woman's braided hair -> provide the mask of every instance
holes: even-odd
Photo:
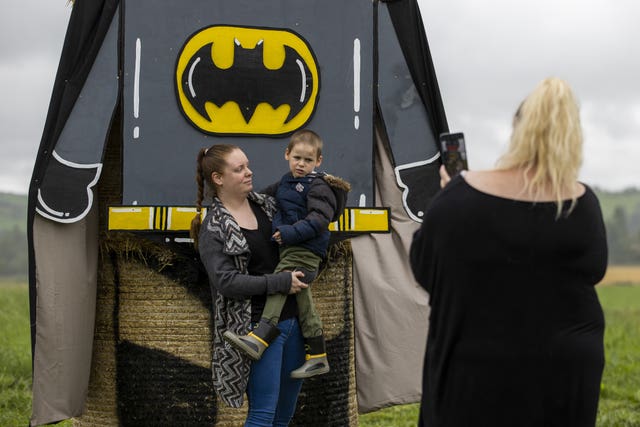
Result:
[[[190,237],[193,239],[195,248],[198,249],[198,239],[201,223],[202,204],[205,198],[212,198],[217,196],[217,189],[215,184],[212,179],[212,174],[216,172],[222,175],[228,155],[240,147],[230,144],[216,144],[208,148],[201,148],[198,153],[196,171],[197,195],[196,202],[197,212],[196,216],[192,219],[190,231]]]

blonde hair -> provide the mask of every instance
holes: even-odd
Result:
[[[497,161],[497,168],[502,169],[522,168],[524,176],[524,191],[536,200],[542,191],[551,189],[557,204],[557,218],[562,214],[564,196],[570,193],[572,202],[568,210],[567,216],[577,204],[574,188],[582,161],[582,151],[583,139],[577,102],[569,85],[563,80],[556,78],[547,78],[541,82],[519,107],[514,117],[513,130],[508,151]]]
[[[212,175],[215,171],[221,175],[226,165],[226,160],[230,153],[240,148],[238,146],[230,144],[216,144],[208,148],[201,148],[197,154],[196,169],[197,196],[196,201],[197,214],[192,220],[190,230],[190,236],[194,241],[194,245],[197,250],[199,232],[201,224],[201,217],[202,203],[205,197],[213,197],[217,196],[217,188],[212,179]]]
[[[292,134],[289,141],[286,151],[290,152],[296,144],[301,143],[305,143],[311,145],[316,151],[316,158],[319,158],[322,154],[323,142],[319,135],[313,131],[309,129],[301,129]]]

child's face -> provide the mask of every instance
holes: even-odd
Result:
[[[288,160],[290,171],[294,177],[302,177],[307,175],[322,163],[322,156],[317,156],[317,150],[310,144],[303,142],[299,142],[294,145],[292,149],[285,152],[285,159]]]

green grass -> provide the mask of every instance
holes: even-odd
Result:
[[[28,293],[26,285],[13,282],[4,282],[0,287],[0,426],[9,426],[28,425],[28,421],[30,409],[31,377],[30,339]]]
[[[606,363],[602,382],[598,418],[598,426],[640,426],[640,286],[609,286],[599,288],[598,293],[602,304],[605,310],[606,328],[605,333],[605,345]]]
[[[607,323],[605,337],[606,365],[603,377],[597,427],[640,427],[640,285],[628,286],[603,286],[597,288],[605,313]],[[24,282],[0,281],[0,426],[27,426],[31,411],[31,370],[28,289]],[[419,404],[411,404],[392,407],[360,416],[360,427],[413,427],[417,424]],[[57,426],[70,426],[72,422],[64,422]]]

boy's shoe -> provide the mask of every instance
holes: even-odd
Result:
[[[323,334],[317,337],[305,338],[305,342],[306,360],[304,364],[290,374],[292,378],[300,379],[307,378],[329,372],[330,369],[327,357]]]
[[[261,319],[257,327],[246,335],[237,335],[228,330],[223,333],[223,338],[236,348],[244,353],[253,360],[259,360],[266,349],[273,340],[278,336],[280,332],[278,328],[265,319]]]

